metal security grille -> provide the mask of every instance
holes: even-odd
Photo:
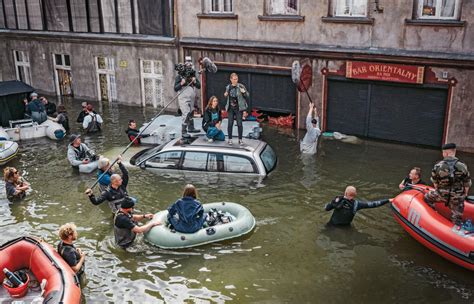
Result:
[[[206,99],[204,103],[206,105],[210,97],[214,95],[218,97],[221,107],[224,107],[226,103],[224,96],[225,88],[230,82],[229,77],[232,72],[236,72],[239,77],[239,82],[245,85],[250,94],[250,99],[248,103],[250,109],[255,108],[265,111],[282,113],[283,114],[296,113],[296,101],[297,93],[295,85],[291,80],[291,76],[289,72],[283,71],[277,71],[253,69],[239,69],[223,67],[219,67],[219,71],[215,74],[209,73],[206,74]]]
[[[441,146],[444,128],[446,104],[448,95],[447,89],[422,86],[401,85],[388,83],[340,80],[330,79],[328,83],[327,116],[327,131],[337,131],[342,133],[365,137],[432,146]]]

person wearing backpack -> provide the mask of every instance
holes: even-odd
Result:
[[[84,118],[83,124],[83,128],[86,132],[87,133],[92,133],[101,131],[101,128],[103,121],[102,117],[98,114],[93,111],[93,106],[89,103],[86,107],[87,114]]]
[[[446,204],[451,210],[451,220],[456,225],[458,230],[461,229],[463,223],[462,219],[464,208],[464,201],[472,184],[469,172],[467,166],[456,157],[456,145],[453,143],[448,143],[442,146],[442,150],[443,160],[436,163],[432,171],[431,180],[435,189],[425,194],[425,200],[432,208],[436,202],[441,202]]]

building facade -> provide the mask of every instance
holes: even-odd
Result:
[[[251,106],[268,111],[296,115],[296,126],[303,128],[309,102],[307,94],[299,92],[291,80],[292,61],[309,62],[312,68],[312,84],[308,91],[310,97],[320,109],[323,129],[372,138],[439,147],[442,143],[453,141],[463,150],[474,152],[473,101],[474,91],[474,44],[474,2],[463,0],[402,0],[398,1],[338,0],[267,0],[261,1],[195,0],[177,2],[179,39],[183,54],[195,57],[206,56],[218,62],[219,73],[209,74],[204,78],[203,101],[213,94],[223,98],[224,86],[228,81],[228,74],[234,71],[240,74],[239,79],[248,86],[251,94]]]
[[[319,108],[323,129],[370,138],[433,146],[452,141],[457,143],[461,150],[474,152],[473,102],[474,90],[474,2],[466,0],[374,0],[268,0],[256,1],[214,0],[161,1],[141,0],[2,0],[0,14],[0,80],[20,79],[46,93],[132,104],[162,106],[173,97],[174,64],[181,61],[189,54],[196,63],[199,57],[210,57],[220,68],[216,74],[202,73],[201,107],[212,94],[224,102],[223,94],[231,72],[236,72],[251,93],[250,106],[273,114],[296,115],[296,128],[303,128],[310,98]],[[307,90],[298,90],[291,77],[293,61],[308,65],[312,74]]]
[[[61,96],[73,96],[77,98],[157,106],[163,106],[165,101],[174,94],[173,87],[174,64],[177,60],[176,41],[174,34],[174,10],[173,1],[131,0],[5,0],[0,2],[1,69],[0,80],[19,79],[33,86],[41,92]]]

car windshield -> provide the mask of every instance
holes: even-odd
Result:
[[[268,175],[275,167],[277,161],[277,157],[274,151],[271,146],[267,144],[261,153],[260,157],[264,165]]]

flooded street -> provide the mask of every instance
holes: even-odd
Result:
[[[45,138],[20,142],[20,156],[8,164],[16,167],[31,184],[34,191],[23,201],[10,206],[6,200],[0,200],[0,239],[2,243],[22,235],[34,235],[56,246],[58,227],[67,222],[75,222],[79,231],[77,246],[86,252],[86,279],[83,294],[87,303],[114,303],[201,302],[223,302],[232,300],[236,303],[260,302],[265,303],[345,303],[350,296],[350,303],[474,303],[474,284],[472,273],[436,255],[410,237],[394,219],[389,206],[359,212],[350,229],[325,228],[331,214],[323,208],[334,196],[342,194],[347,184],[356,185],[359,199],[370,200],[394,197],[398,192],[398,185],[413,166],[422,167],[423,180],[429,180],[429,173],[434,163],[442,157],[439,150],[366,140],[350,143],[322,138],[317,157],[301,158],[296,130],[281,130],[265,125],[262,138],[272,145],[278,156],[278,166],[262,183],[243,186],[233,179],[217,184],[207,184],[207,179],[193,180],[198,188],[201,202],[232,201],[246,206],[257,219],[256,230],[242,238],[179,251],[162,250],[149,245],[140,238],[129,252],[114,247],[112,217],[106,204],[94,207],[83,192],[95,180],[96,174],[80,174],[71,168],[66,158],[67,140],[57,143]],[[83,137],[83,141],[97,152],[112,157],[129,143],[124,131],[130,118],[136,119],[139,125],[153,117],[157,110],[113,105],[96,106],[96,110],[103,114],[104,126],[101,134]],[[153,213],[165,209],[179,197],[187,181],[183,178],[161,177],[137,168],[130,168],[129,194],[138,198],[137,211]],[[81,102],[67,103],[72,130],[77,131],[79,126],[75,121]],[[459,157],[474,171],[474,155],[460,153]]]

